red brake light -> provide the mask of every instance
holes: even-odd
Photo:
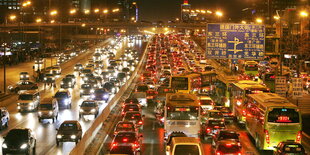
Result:
[[[226,144],[227,147],[231,147],[233,145],[229,143],[230,144]]]
[[[270,139],[268,130],[263,130],[265,131],[266,139],[267,144],[271,143],[270,142]]]
[[[211,129],[209,128],[207,128],[206,131],[208,133],[210,133]]]
[[[302,135],[301,137],[302,131],[298,131],[296,139],[296,142],[299,143],[301,142],[301,139]]]
[[[220,127],[218,126],[214,126],[214,128],[218,129]]]
[[[123,138],[122,141],[124,142],[128,142],[128,138]]]
[[[221,155],[221,152],[217,151],[216,154],[217,155]]]
[[[112,143],[112,148],[118,145],[117,144],[117,143]]]
[[[238,155],[241,155],[241,152],[239,152]]]
[[[141,124],[144,122],[140,121],[137,123],[141,125]]]

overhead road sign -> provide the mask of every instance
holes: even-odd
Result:
[[[206,57],[212,59],[243,59],[258,60],[264,58],[265,46],[265,26],[263,25],[240,24],[226,23],[213,23],[211,24],[207,24],[207,35],[206,46],[207,44],[206,53]]]

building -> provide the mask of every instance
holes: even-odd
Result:
[[[5,22],[7,16],[9,16],[9,14],[14,14],[18,13],[21,7],[20,0],[0,0],[0,22],[3,23]]]
[[[114,16],[114,18],[117,17],[119,21],[127,21],[125,22],[133,21],[137,21],[139,17],[138,16],[138,5],[136,0],[119,0],[117,4],[118,8],[119,8],[119,12],[116,12]]]
[[[188,2],[188,0],[184,0],[183,4],[181,4],[181,21],[185,22],[189,22],[190,21],[190,17],[191,11],[190,13],[191,7],[191,6]]]

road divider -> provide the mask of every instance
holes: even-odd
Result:
[[[81,140],[76,146],[70,153],[70,155],[85,154],[86,149],[96,136],[98,132],[103,126],[104,122],[108,119],[108,117],[113,109],[126,91],[133,83],[133,82],[137,76],[138,76],[141,71],[146,58],[147,48],[149,44],[148,42],[144,51],[140,61],[135,70],[128,81],[124,84],[118,92],[111,100],[108,104],[102,111],[100,115],[95,119],[93,123],[90,127],[84,134]],[[96,154],[100,151],[101,145],[100,148],[96,148],[98,149]]]

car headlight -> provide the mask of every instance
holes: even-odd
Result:
[[[20,79],[21,78],[24,76],[20,75]]]
[[[26,147],[29,146],[25,143],[26,144],[23,144],[19,147],[22,149],[28,148]]]
[[[58,135],[56,136],[58,139],[62,138],[62,135]]]
[[[51,111],[49,111],[49,115],[52,115],[54,113]]]
[[[46,76],[44,79],[45,80],[47,80]]]
[[[67,84],[71,85],[73,83],[70,82]]]
[[[65,84],[63,83],[65,82],[61,82],[61,85]]]
[[[84,81],[87,81],[88,79],[89,78],[84,78]]]
[[[29,75],[26,75],[26,77],[29,77]]]
[[[82,109],[78,110],[81,112],[84,112],[84,110]]]
[[[83,91],[85,90],[80,90],[81,93],[85,92]]]
[[[6,143],[3,143],[2,146],[2,148],[7,148],[7,147]]]
[[[52,81],[53,80],[56,78],[52,77]]]
[[[96,110],[94,109],[93,108],[90,112],[94,113]]]
[[[43,112],[38,112],[38,115],[41,115],[42,113]]]
[[[93,93],[94,93],[94,89],[91,89],[90,92]]]
[[[71,135],[71,139],[75,139],[76,137],[76,135]]]
[[[103,98],[107,99],[108,98],[110,97],[106,94],[102,96],[104,97]]]
[[[67,103],[69,102],[69,99],[64,99],[64,102]]]
[[[95,95],[91,95],[91,98],[95,98]]]
[[[33,106],[33,102],[31,102],[30,101],[29,106]]]

